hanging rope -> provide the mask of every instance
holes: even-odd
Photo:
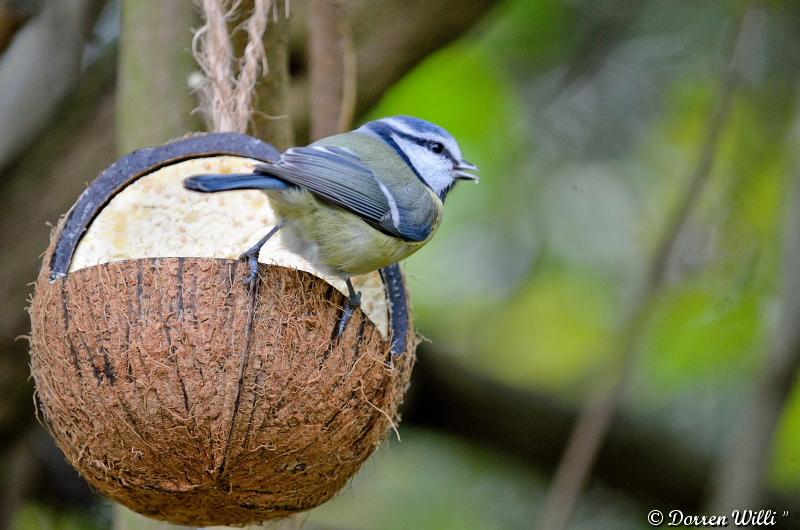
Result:
[[[204,75],[204,79],[197,91],[208,129],[217,132],[246,132],[253,113],[253,103],[256,85],[260,77],[268,74],[268,64],[263,42],[271,9],[273,13],[273,20],[277,19],[277,2],[273,0],[254,0],[252,15],[240,25],[248,36],[246,45],[241,57],[236,59],[228,26],[231,21],[236,19],[241,0],[196,0],[205,23],[194,34],[192,45],[193,54]],[[289,4],[287,0],[285,17],[288,16]]]

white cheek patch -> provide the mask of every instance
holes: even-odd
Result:
[[[400,135],[392,134],[392,138],[406,155],[418,173],[422,178],[437,194],[441,194],[441,192],[451,186],[453,179],[451,175],[451,166],[447,160],[440,156],[433,153],[426,148],[414,142],[407,140]]]

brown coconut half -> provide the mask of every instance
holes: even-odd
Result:
[[[415,346],[402,274],[396,265],[360,281],[366,312],[357,311],[342,338],[331,340],[345,298],[334,280],[311,273],[308,264],[273,247],[262,252],[261,279],[253,294],[243,282],[249,268],[235,257],[248,244],[235,238],[255,227],[245,240],[268,231],[269,206],[262,195],[251,191],[205,195],[182,190],[181,181],[198,170],[239,171],[259,161],[275,160],[279,152],[260,140],[241,134],[207,134],[128,154],[111,166],[92,183],[55,229],[39,275],[30,311],[32,324],[31,365],[41,416],[67,458],[96,489],[133,510],[155,518],[192,526],[243,524],[277,518],[313,508],[337,494],[398,421],[397,410],[410,378]]]

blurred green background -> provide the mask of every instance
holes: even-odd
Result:
[[[745,4],[733,1],[504,0],[488,3],[486,14],[458,38],[423,58],[357,120],[409,113],[442,124],[460,141],[466,157],[480,166],[480,185],[460,185],[450,196],[445,220],[435,241],[406,262],[418,330],[427,339],[420,351],[421,378],[413,381],[401,434],[384,445],[340,496],[309,514],[306,524],[329,528],[394,529],[532,529],[541,516],[549,485],[578,410],[618,357],[614,344],[664,228],[696,168],[721,91]],[[578,501],[570,528],[649,528],[644,516],[651,508],[680,508],[704,514],[746,409],[775,342],[785,304],[781,270],[787,234],[784,219],[797,169],[797,92],[800,69],[800,2],[761,2],[751,14],[751,30],[739,42],[737,78],[706,183],[679,239],[635,350],[620,404],[595,472]],[[784,404],[768,449],[761,502],[800,511],[800,392],[795,388]],[[92,496],[73,502],[34,492],[17,499],[10,528],[104,528],[111,523],[110,506]],[[448,379],[451,370],[460,377],[475,379],[470,391],[433,411],[437,384]],[[107,46],[113,46],[115,9],[99,18]],[[506,403],[491,416],[471,411],[482,403]],[[514,399],[495,401],[495,392]]]

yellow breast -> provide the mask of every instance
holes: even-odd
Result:
[[[400,261],[412,254],[429,241],[435,232],[441,219],[441,211],[437,217],[434,228],[427,240],[419,242],[411,242],[392,237],[374,228],[357,216],[340,208],[318,200],[305,190],[291,190],[291,192],[268,193],[276,213],[288,220],[282,239],[291,250],[301,255],[318,267],[335,275],[344,277],[368,273]]]

